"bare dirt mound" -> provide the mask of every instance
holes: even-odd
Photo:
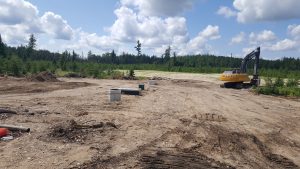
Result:
[[[98,133],[104,132],[105,127],[106,128],[117,128],[117,127],[114,123],[110,122],[105,122],[107,123],[101,122],[96,124],[88,125],[79,124],[73,120],[69,120],[71,121],[64,122],[56,125],[50,129],[50,133],[47,134],[47,138],[44,140],[56,140],[65,143],[84,143],[87,138],[91,135],[96,132],[100,132]]]
[[[177,128],[168,132],[167,132],[160,137],[144,145],[138,147],[136,150],[124,153],[117,156],[107,157],[96,157],[91,161],[75,167],[72,169],[116,168],[121,166],[125,166],[128,168],[143,168],[147,169],[162,168],[164,169],[169,168],[186,168],[209,169],[218,168],[222,169],[229,168],[266,168],[291,169],[300,169],[293,161],[282,155],[273,153],[271,149],[255,135],[242,132],[237,132],[226,129],[216,125],[211,125],[204,124],[200,125],[210,134],[206,137],[199,137],[194,133],[197,129],[188,130]],[[162,143],[172,139],[176,136],[177,143],[169,147],[161,147]],[[211,158],[216,155],[228,158],[227,161]]]
[[[266,168],[272,166],[276,168],[285,169],[299,169],[299,167],[291,160],[281,155],[273,153],[270,148],[255,135],[241,132],[237,132],[228,130],[217,125],[201,125],[210,133],[208,138],[199,143],[197,147],[197,151],[205,152],[214,154],[230,155],[234,159],[238,159],[239,162],[247,164],[255,168]]]
[[[29,81],[36,82],[59,82],[59,81],[55,75],[50,72],[46,71],[42,72],[41,72],[37,74],[31,75],[28,79]]]

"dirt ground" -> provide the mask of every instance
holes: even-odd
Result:
[[[262,168],[271,169],[300,168],[300,100],[260,95],[256,95],[246,90],[221,89],[215,76],[177,74],[168,77],[172,79],[159,80],[157,85],[153,86],[146,85],[146,89],[141,96],[134,96],[122,95],[122,101],[115,103],[108,102],[108,89],[116,87],[137,87],[139,83],[148,81],[105,80],[85,79],[59,79],[63,82],[29,82],[22,79],[0,79],[0,108],[6,108],[17,111],[17,115],[0,114],[0,124],[9,124],[32,128],[30,133],[13,133],[15,140],[7,141],[0,141],[0,168],[34,169],[53,168],[84,168],[88,169],[103,168],[197,168],[205,169],[214,168],[238,168],[255,169]]]

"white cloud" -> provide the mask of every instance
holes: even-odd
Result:
[[[18,45],[22,44],[26,42],[30,34],[47,34],[52,36],[56,39],[70,40],[73,34],[73,30],[61,16],[51,12],[47,12],[40,18],[39,13],[37,7],[28,2],[24,0],[0,0],[0,30],[4,40],[10,45]]]
[[[241,32],[235,36],[231,39],[231,43],[229,44],[237,44],[242,43],[245,39],[245,33],[243,32]]]
[[[38,14],[38,11],[36,7],[30,3],[26,1],[20,0],[1,0],[0,3],[0,23],[6,24],[9,25],[13,25],[22,23],[27,22],[27,23],[35,20]]]
[[[217,39],[221,37],[219,33],[219,26],[215,26],[209,25],[195,37],[191,39],[189,38],[185,17],[170,17],[164,18],[153,16],[146,16],[138,13],[126,6],[122,6],[115,10],[115,14],[117,18],[111,27],[107,28],[109,35],[104,36],[100,36],[96,34],[92,34],[81,31],[77,41],[68,46],[69,49],[74,48],[78,49],[83,48],[89,48],[91,47],[98,50],[107,51],[114,49],[118,52],[120,50],[132,51],[133,47],[138,39],[141,41],[143,50],[149,50],[156,53],[158,55],[162,54],[168,46],[171,46],[172,50],[182,54],[186,54],[207,52],[211,50],[211,48],[207,43],[208,41]],[[126,48],[129,43],[130,47]]]
[[[62,48],[64,48],[68,50],[74,50],[78,52],[82,52],[86,53],[90,50],[94,52],[102,53],[107,52],[109,52],[114,49],[117,50],[120,46],[120,45],[117,41],[113,39],[109,36],[100,36],[95,33],[91,33],[85,32],[80,29],[76,29],[78,30],[74,30],[74,35],[72,39],[64,42]]]
[[[289,25],[288,28],[288,34],[291,36],[293,37],[291,38],[298,39],[300,40],[300,25]]]
[[[10,45],[19,45],[27,41],[27,37],[28,38],[30,33],[41,33],[42,31],[40,27],[39,21],[38,18],[38,11],[36,7],[30,3],[26,1],[22,0],[1,0],[0,3],[0,31],[2,35],[4,41]]]
[[[68,25],[67,21],[63,19],[60,15],[57,15],[52,12],[46,12],[41,18],[41,23],[44,31],[52,36],[57,39],[69,40],[72,38],[73,34],[73,30],[70,25]]]
[[[234,11],[228,7],[224,6],[221,6],[217,12],[218,15],[221,15],[225,17],[226,18],[228,18],[233,17],[237,15],[237,13],[238,12]]]
[[[91,34],[85,33],[81,38],[80,42],[89,46],[103,50],[111,50],[119,45],[117,41],[108,36],[99,36],[96,34],[95,33]]]
[[[188,36],[185,18],[181,17],[169,17],[164,19],[157,17],[151,17],[143,16],[136,14],[133,10],[123,6],[118,9],[114,11],[118,19],[114,23],[109,29],[111,38],[116,40],[122,43],[128,43],[126,42],[134,43],[138,40],[140,40],[144,46],[149,47],[156,47],[168,44],[170,45],[174,43],[174,44],[187,42]]]
[[[216,26],[208,25],[203,31],[199,32],[198,36],[197,36],[193,38],[185,45],[181,45],[181,48],[178,49],[180,49],[179,54],[193,54],[208,53],[212,53],[212,47],[207,43],[209,40],[213,40],[217,39],[221,37],[219,34],[219,26]]]
[[[250,44],[256,45],[257,44],[262,44],[264,43],[273,41],[277,39],[276,35],[275,34],[275,33],[270,30],[263,30],[263,31],[257,34],[253,33],[254,32],[250,33],[249,37],[250,41]]]
[[[206,39],[215,40],[213,39],[218,39],[222,36],[219,35],[219,26],[215,26],[209,25],[199,34],[199,36],[204,38]]]
[[[28,31],[29,33],[29,27],[23,24],[18,24],[20,25],[0,25],[0,29],[1,35],[3,39],[2,40],[6,43],[10,45],[18,45],[22,44],[26,42],[29,36]]]
[[[175,16],[180,14],[186,10],[192,8],[193,5],[196,0],[121,0],[121,4],[125,6],[133,6],[137,8],[142,15],[151,16]]]
[[[283,51],[294,50],[300,45],[297,42],[289,39],[285,39],[281,41],[280,41],[273,45],[268,48],[269,50],[274,51]]]
[[[283,20],[296,18],[300,18],[300,5],[299,0],[245,0],[234,0],[233,4],[235,8],[239,11],[237,15],[237,18],[238,22],[245,23],[259,21],[270,21]]]

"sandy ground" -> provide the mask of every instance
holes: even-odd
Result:
[[[117,103],[108,103],[108,89],[115,87],[136,87],[141,81],[78,79],[60,79],[65,82],[46,83],[36,82],[28,82],[18,79],[0,79],[0,108],[9,108],[17,111],[18,115],[0,115],[0,124],[10,124],[23,126],[32,128],[30,133],[13,133],[16,139],[6,142],[0,140],[0,168],[36,169],[51,168],[191,168],[247,168],[252,169],[267,168],[299,168],[300,164],[300,100],[281,98],[270,96],[256,95],[246,90],[219,89],[219,82],[216,75],[204,75],[154,72],[156,76],[165,76],[173,79],[158,81],[158,85],[152,86],[146,85],[146,89],[141,96],[132,96],[122,95],[122,101]],[[73,124],[84,126],[97,126],[99,127],[77,128]],[[147,76],[154,76],[153,72],[146,72]],[[41,85],[43,90],[32,90]]]

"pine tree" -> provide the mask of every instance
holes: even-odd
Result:
[[[74,50],[73,49],[72,56],[72,62],[74,62],[77,58],[78,55],[76,54]]]
[[[117,62],[117,55],[116,55],[114,50],[112,50],[111,55],[111,60],[113,64],[116,64]]]
[[[2,40],[1,33],[0,35],[0,57],[5,57],[6,55],[6,46],[3,42]]]
[[[174,52],[173,55],[173,65],[176,66],[177,66],[177,59],[176,52]]]
[[[34,48],[35,50],[36,44],[36,37],[35,39],[34,34],[31,34],[29,40],[28,47],[27,45],[28,48],[33,50]]]
[[[137,42],[137,46],[134,48],[136,49],[138,53],[137,56],[141,56],[141,44],[139,40]]]
[[[171,54],[171,48],[169,45],[168,47],[165,51],[164,57],[164,61],[167,62],[170,60]]]
[[[63,71],[65,71],[67,69],[66,65],[67,61],[68,51],[64,51],[66,52],[63,52],[60,60],[60,66]]]
[[[22,58],[24,59],[22,60],[28,60],[26,59],[32,56],[33,53],[36,46],[36,37],[35,39],[34,34],[31,34],[29,38],[29,41],[27,47],[27,58]]]

